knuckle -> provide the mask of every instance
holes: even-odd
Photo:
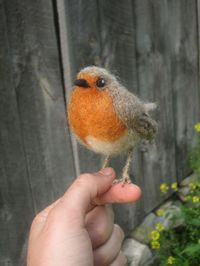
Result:
[[[95,181],[94,175],[90,173],[84,173],[86,174],[82,174],[78,177],[77,178],[75,182],[77,186],[77,187],[82,188],[87,186],[87,187],[89,186],[93,188],[93,191],[96,191],[97,189],[97,185]]]
[[[43,212],[39,213],[34,217],[34,218],[32,222],[31,228],[32,227],[34,227],[38,225],[39,224],[43,223],[45,220],[45,216],[41,213]]]
[[[91,180],[92,180],[93,176],[92,174],[88,173],[83,173],[85,174],[81,174],[80,177],[79,175],[76,181],[77,183],[81,185],[87,181],[87,182]]]

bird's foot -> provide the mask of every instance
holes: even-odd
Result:
[[[133,183],[132,182],[129,175],[128,174],[124,174],[123,173],[122,178],[118,179],[115,179],[113,182],[113,184],[122,183],[123,187],[126,183],[127,184]]]

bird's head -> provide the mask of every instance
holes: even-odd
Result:
[[[90,66],[83,69],[77,74],[77,78],[74,82],[75,88],[79,88],[84,90],[97,91],[101,91],[109,88],[113,82],[116,83],[117,81],[115,77],[106,70],[106,69],[94,66]]]

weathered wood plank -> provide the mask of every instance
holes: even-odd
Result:
[[[200,0],[197,0],[197,15],[196,13],[197,17],[197,31],[198,37],[197,35],[198,40],[197,38],[198,46],[198,96],[197,96],[199,100],[200,98]],[[198,115],[198,119],[200,122],[200,107],[199,110]]]
[[[63,66],[65,81],[66,94],[69,95],[71,90],[73,86],[73,81],[77,72],[82,68],[89,65],[101,64],[100,60],[100,37],[98,25],[98,12],[97,5],[96,1],[91,0],[87,1],[79,0],[74,1],[70,0],[58,0],[57,2],[58,6],[59,24],[62,31],[62,35],[60,35],[61,41],[61,47],[63,63]],[[78,156],[77,160],[79,165],[78,164],[79,173],[95,171],[99,170],[101,162],[101,157],[93,152],[87,150],[83,147],[78,144],[77,148]],[[70,57],[70,62],[65,59]],[[65,10],[63,13],[63,9]]]
[[[13,81],[12,68],[12,63],[10,51],[10,46],[8,38],[7,18],[4,6],[4,2],[0,1],[0,74],[1,78],[0,87],[0,236],[1,234],[0,243],[0,265],[9,265],[13,266],[18,264],[22,243],[25,241],[27,229],[29,228],[30,222],[34,215],[34,210],[30,186],[27,178],[28,174],[23,146],[23,142],[17,103],[16,98]]]
[[[173,103],[174,107],[173,112],[174,118],[176,145],[176,166],[177,177],[180,182],[188,173],[187,158],[189,152],[196,141],[195,136],[194,124],[198,122],[200,118],[200,98],[198,57],[199,53],[198,48],[198,42],[197,9],[196,0],[189,1],[185,0],[179,0],[177,1],[169,1],[169,12],[170,16],[169,25],[169,38],[174,41],[171,44],[171,49],[170,53],[171,59],[172,86],[173,90]]]
[[[59,57],[56,37],[52,5],[50,1],[16,1],[1,1],[1,31],[4,31],[1,35],[1,60],[3,60],[0,71],[1,78],[6,80],[1,82],[2,89],[1,100],[1,116],[4,116],[1,120],[1,151],[3,151],[3,162],[1,159],[1,167],[3,187],[2,196],[9,206],[9,211],[3,210],[4,219],[8,224],[8,235],[2,231],[1,244],[3,250],[10,254],[1,257],[5,264],[6,259],[11,261],[9,265],[18,265],[21,250],[32,219],[34,214],[32,204],[36,213],[62,194],[75,176],[70,136],[66,123],[64,98],[60,72]],[[2,48],[4,38],[7,42],[6,48]]]
[[[86,66],[95,64],[96,65],[102,64],[100,56],[100,44],[101,44],[99,23],[98,6],[96,0],[89,0],[86,2],[83,0],[75,0],[77,1],[69,0],[65,0],[65,11],[68,16],[68,20],[67,20],[69,31],[69,43],[71,46],[71,50],[73,55],[72,60],[70,63],[73,67],[74,75],[77,71]]]
[[[139,170],[141,181],[141,186],[143,190],[143,202],[144,210],[147,214],[150,211],[162,201],[159,190],[160,183],[164,182],[171,183],[176,181],[175,148],[173,114],[173,101],[171,85],[171,64],[169,55],[170,51],[170,42],[173,42],[173,39],[169,39],[169,30],[168,26],[171,16],[168,11],[167,1],[145,1],[135,0],[135,8],[137,39],[137,62],[139,86],[140,95],[143,100],[158,101],[159,109],[156,113],[156,118],[160,123],[158,135],[155,144],[151,146],[147,146],[143,153],[141,150],[141,156],[143,162]]]
[[[57,14],[57,33],[58,35],[60,52],[61,56],[62,74],[64,82],[65,96],[65,104],[68,100],[70,95],[70,88],[72,88],[73,79],[72,72],[72,67],[70,63],[72,61],[71,57],[71,48],[68,41],[69,36],[69,32],[67,19],[68,17],[66,14],[66,9],[65,0],[60,0],[56,1],[56,6],[55,6]],[[78,176],[80,173],[79,159],[78,152],[78,146],[76,141],[73,135],[71,133],[72,150],[74,162],[76,176]]]
[[[73,161],[71,153],[71,147],[68,130],[66,126],[65,110],[58,57],[58,51],[53,20],[53,10],[50,2],[37,2],[33,3],[16,1],[16,4],[6,2],[7,13],[9,21],[9,43],[10,41],[14,68],[16,97],[18,102],[20,117],[28,168],[33,185],[33,193],[35,196],[35,203],[38,210],[49,202],[59,195],[74,176]],[[20,27],[20,23],[24,23],[25,27]]]
[[[99,2],[100,22],[101,50],[101,60],[103,65],[108,68],[119,76],[125,86],[131,90],[136,93],[138,88],[137,79],[136,60],[135,41],[135,22],[133,14],[133,8],[131,0],[121,1],[116,1],[112,0],[108,1],[104,0]]]

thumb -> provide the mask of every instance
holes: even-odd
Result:
[[[103,194],[111,188],[112,183],[115,178],[115,171],[111,168],[106,168],[97,173],[89,174],[90,173],[80,175],[73,183],[53,209],[52,212],[56,213],[56,214],[61,220],[65,219],[65,221],[69,219],[71,221],[75,219],[76,221],[80,221],[80,225],[84,225],[85,215],[91,206],[95,204],[95,198]]]

